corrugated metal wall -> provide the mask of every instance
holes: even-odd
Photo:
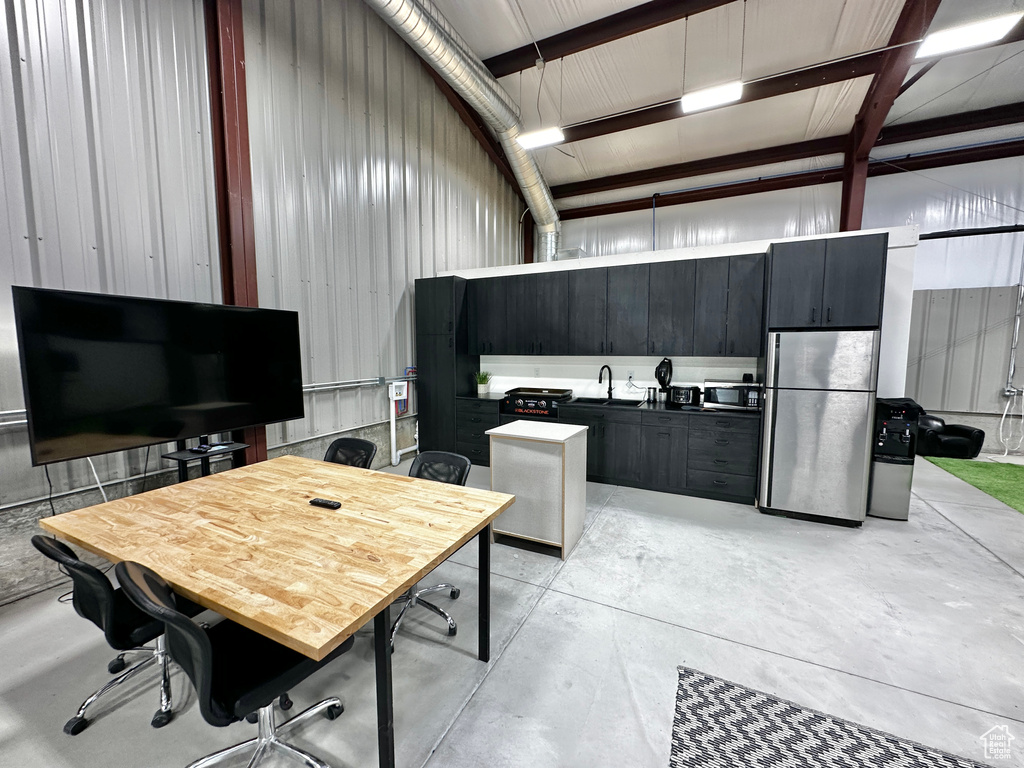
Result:
[[[205,35],[201,0],[7,0],[0,21],[0,408],[0,422],[22,420],[23,403],[9,287],[13,284],[205,301],[220,300],[219,265],[210,256],[216,252]],[[0,425],[0,505],[46,494],[43,470],[31,468],[25,427]],[[101,457],[96,462],[101,477],[112,480],[141,472],[143,450]],[[55,492],[93,482],[84,461],[57,464],[50,470]]]
[[[1002,414],[1006,401],[1001,394],[1005,385],[1018,287],[1005,287],[914,291],[906,392],[927,410]]]
[[[520,250],[518,221],[523,205],[434,85],[415,54],[360,0],[246,0],[244,20],[260,305],[297,310],[301,315],[304,379],[307,384],[399,375],[413,362],[413,281],[443,270],[515,264]],[[268,428],[269,446],[381,421],[389,414],[384,386],[307,393],[307,419]]]

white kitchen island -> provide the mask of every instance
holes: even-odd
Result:
[[[520,420],[488,430],[490,442],[491,490],[515,494],[517,503],[498,517],[492,525],[496,533],[550,545],[560,548],[562,560],[566,558],[582,536],[586,506],[586,426]]]

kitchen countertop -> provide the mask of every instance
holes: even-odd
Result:
[[[680,408],[668,408],[664,402],[648,403],[641,406],[634,404],[622,404],[616,403],[606,404],[585,402],[581,403],[574,399],[566,403],[560,403],[560,409],[568,406],[622,410],[643,412],[648,411],[675,413],[703,414],[720,416],[724,415],[746,417],[760,417],[762,411],[749,411],[730,409],[707,409],[699,407],[687,406]]]

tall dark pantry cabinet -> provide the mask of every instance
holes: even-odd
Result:
[[[419,425],[419,447],[421,451],[430,450],[456,451],[455,398],[476,393],[473,375],[479,368],[479,356],[470,354],[466,299],[466,279],[450,276],[415,280],[416,350],[416,363],[419,373],[416,384]]]

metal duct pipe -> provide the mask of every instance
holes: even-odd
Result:
[[[506,154],[540,234],[539,261],[553,261],[557,252],[560,227],[560,222],[551,193],[533,157],[515,141],[522,130],[517,106],[466,43],[429,0],[365,0],[449,85],[473,107],[496,133]]]

